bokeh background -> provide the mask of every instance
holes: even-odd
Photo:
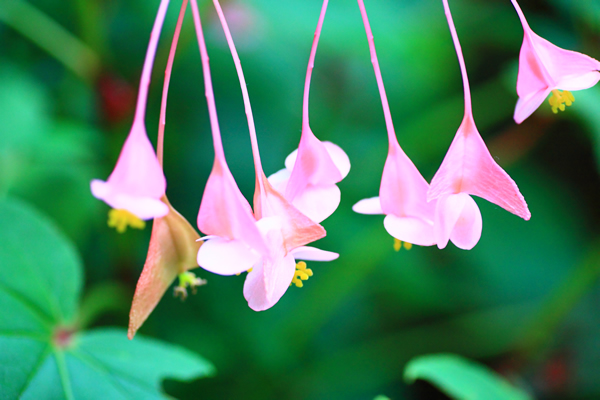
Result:
[[[387,148],[383,115],[358,6],[354,1],[332,1],[327,12],[315,65],[310,101],[311,127],[320,139],[335,142],[349,154],[353,169],[341,184],[342,201],[337,212],[323,223],[329,234],[316,245],[341,254],[333,263],[309,263],[315,274],[301,289],[292,287],[271,310],[258,313],[249,309],[242,295],[244,276],[223,277],[196,270],[209,283],[183,303],[169,291],[139,332],[194,350],[216,365],[217,376],[186,383],[165,381],[166,393],[181,399],[371,399],[382,393],[393,399],[441,399],[445,397],[423,381],[407,386],[402,380],[403,367],[413,356],[446,351],[481,361],[540,399],[600,399],[600,288],[595,280],[600,272],[600,162],[600,89],[575,92],[576,103],[565,112],[553,116],[547,103],[520,126],[512,120],[518,57],[524,31],[509,0],[452,0],[451,5],[471,81],[475,120],[496,161],[515,179],[533,215],[527,222],[488,202],[476,199],[485,221],[480,243],[471,251],[417,247],[396,252],[379,216],[357,215],[350,208],[357,200],[377,195]],[[130,301],[145,258],[151,228],[118,234],[106,226],[108,207],[91,196],[88,183],[94,178],[104,179],[110,174],[131,124],[135,95],[158,0],[3,0],[0,4],[0,195],[21,198],[49,215],[73,239],[85,262],[86,290],[105,311],[91,326],[127,326]],[[441,162],[463,115],[462,80],[440,0],[370,0],[366,1],[399,142],[429,182]],[[319,0],[222,0],[246,75],[266,174],[276,172],[299,142],[303,85],[310,48],[321,5]],[[173,70],[166,124],[165,167],[170,202],[195,226],[196,215],[213,160],[213,152],[199,55],[189,9]],[[237,76],[211,1],[199,1],[207,41],[220,124],[228,163],[244,195],[252,199],[254,178],[247,124]],[[521,4],[533,30],[557,45],[600,58],[600,3],[595,0],[521,0]],[[155,142],[164,67],[180,3],[172,0],[153,72],[146,122],[150,138]]]

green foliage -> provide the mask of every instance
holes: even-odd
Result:
[[[418,379],[427,380],[455,399],[460,400],[532,400],[528,394],[512,386],[504,379],[483,365],[453,354],[437,354],[418,357],[410,361],[405,368],[404,377],[407,382],[411,383]]]
[[[211,364],[197,355],[180,347],[149,338],[139,337],[129,342],[125,329],[106,328],[83,331],[78,330],[77,310],[82,283],[81,262],[74,248],[46,217],[20,202],[4,199],[0,204],[0,310],[0,381],[0,399],[7,400],[18,398],[27,399],[147,399],[164,398],[160,385],[162,378],[189,380],[213,374],[214,370]]]

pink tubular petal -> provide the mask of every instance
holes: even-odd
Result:
[[[246,278],[243,291],[250,308],[256,311],[262,311],[272,307],[281,298],[288,288],[293,278],[295,271],[295,262],[293,256],[289,255],[280,259],[268,269],[271,271],[270,275],[266,275],[265,265],[261,263],[256,264]],[[269,280],[272,291],[268,293],[265,282]]]
[[[309,246],[303,246],[293,250],[290,252],[296,260],[297,259],[311,261],[331,261],[337,259],[340,255],[337,253],[323,250]]]
[[[526,203],[517,186],[507,173],[494,161],[478,132],[471,115],[466,115],[439,169],[434,176],[427,197],[431,200],[450,194],[465,193],[481,197],[528,221],[531,216]]]
[[[286,191],[285,196],[289,201],[293,201],[295,197],[301,193],[308,185],[327,185],[334,184],[342,180],[342,174],[332,159],[325,145],[316,138],[308,126],[304,126],[298,150],[298,154],[292,169],[291,176]]]
[[[398,217],[394,215],[387,215],[384,220],[384,227],[390,235],[402,241],[422,246],[430,246],[436,244],[436,239],[434,233],[433,221],[427,221],[422,219],[411,217]]]
[[[535,92],[530,93],[527,97],[520,97],[517,101],[514,114],[514,119],[516,123],[520,124],[534,112],[545,100],[550,92],[550,89],[546,89]]]
[[[429,186],[416,167],[396,142],[391,142],[382,177],[380,192],[380,196],[381,208],[386,215],[392,214],[398,216],[402,216],[421,217],[432,220],[435,208],[435,204],[427,203],[427,193]]]
[[[216,238],[207,241],[199,248],[197,259],[198,265],[204,269],[211,272],[222,275],[229,275],[238,274],[251,268],[261,257],[259,253],[253,250],[244,242],[240,240],[231,240],[223,238]]]
[[[379,196],[374,197],[361,200],[354,205],[353,204],[352,211],[363,214],[384,214],[383,210],[382,210]]]
[[[198,226],[201,232],[229,239],[240,239],[259,252],[263,254],[267,252],[266,247],[258,230],[250,206],[239,190],[226,164],[216,158],[204,192],[197,220]]]
[[[440,197],[437,202],[435,221],[435,233],[438,246],[442,250],[447,244],[449,239],[453,239],[453,241],[459,248],[466,249],[471,249],[478,241],[481,235],[482,226],[481,219],[481,215],[477,206],[473,199],[468,195],[464,193],[459,193]]]

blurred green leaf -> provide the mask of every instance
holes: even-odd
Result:
[[[429,381],[451,397],[461,400],[526,400],[531,398],[527,393],[512,386],[501,377],[482,365],[453,354],[436,354],[418,357],[409,362],[405,368],[404,377],[407,382],[411,383],[418,379]]]
[[[135,341],[128,341],[125,329],[101,329],[79,333],[73,321],[82,283],[81,262],[69,241],[43,216],[29,207],[14,200],[3,200],[0,205],[0,307],[3,311],[0,315],[0,399],[37,399],[42,398],[65,399],[145,399],[164,398],[160,385],[161,380],[167,377],[182,380],[187,380],[212,374],[215,370],[210,363],[193,353],[177,346],[138,336]]]

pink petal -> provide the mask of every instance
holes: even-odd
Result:
[[[383,210],[382,210],[379,196],[374,197],[361,200],[354,205],[353,204],[352,211],[363,214],[384,214]]]
[[[202,233],[230,239],[240,239],[263,255],[268,251],[255,224],[256,222],[249,204],[239,190],[230,171],[225,162],[215,158],[213,169],[206,184],[197,220],[198,227]]]
[[[556,85],[558,89],[572,91],[586,89],[591,87],[595,85],[600,79],[600,72],[596,71],[592,71],[586,73],[575,75],[568,75],[561,78]]]
[[[433,178],[428,194],[428,199],[432,200],[450,194],[465,193],[481,197],[528,221],[531,216],[526,203],[517,186],[507,173],[494,161],[478,131],[474,123],[471,115],[466,115],[439,169]]]
[[[222,275],[232,275],[247,271],[261,258],[261,254],[253,250],[243,240],[232,240],[224,238],[215,238],[207,241],[201,246],[198,252],[197,259],[198,265],[204,269],[211,272]]]
[[[388,215],[384,220],[384,227],[390,235],[402,241],[422,246],[430,246],[436,244],[436,238],[435,240],[433,221],[429,221],[418,218],[410,217],[398,217],[394,215]]]
[[[125,208],[143,220],[166,215],[168,209],[166,205],[161,206],[156,204],[165,193],[166,183],[164,175],[153,148],[147,136],[143,123],[135,122],[123,147],[115,168],[105,183],[97,180],[92,185],[93,194],[114,208]],[[154,200],[154,207],[147,203],[139,207],[134,204],[136,200],[147,199]]]
[[[259,263],[253,267],[252,271],[247,275],[243,291],[250,308],[256,311],[262,311],[271,307],[279,301],[288,288],[294,276],[295,270],[295,259],[290,255],[279,259],[267,269],[270,271],[267,274],[264,263]],[[267,291],[266,283],[268,280],[271,291]]]
[[[292,205],[313,221],[317,223],[321,222],[334,213],[340,203],[341,197],[340,189],[334,184],[330,185],[322,185],[318,186],[312,185],[308,185],[303,192],[296,196],[292,202]]]
[[[309,246],[302,246],[291,251],[290,253],[293,255],[294,259],[306,260],[311,261],[331,261],[337,259],[340,255],[337,253],[323,250]]]
[[[435,232],[437,244],[440,249],[445,248],[450,238],[456,246],[462,249],[468,250],[474,247],[480,238],[482,230],[482,218],[478,206],[470,196],[464,193],[445,195],[438,199],[435,218]]]
[[[326,233],[322,226],[314,222],[309,218],[303,214],[292,205],[278,192],[273,188],[263,173],[262,176],[257,177],[263,181],[261,186],[257,180],[257,184],[254,199],[255,217],[259,220],[268,217],[281,217],[282,225],[281,231],[283,236],[284,248],[286,252],[324,237]]]
[[[284,194],[291,175],[291,169],[284,168],[276,172],[268,177],[269,182],[275,190],[282,194]]]
[[[291,201],[305,189],[309,184],[316,185],[327,185],[334,184],[342,180],[342,174],[332,159],[325,145],[316,138],[307,125],[303,129],[296,159],[293,166],[291,176],[284,196]],[[285,161],[289,164],[289,160]]]
[[[338,169],[341,175],[342,179],[346,177],[350,170],[351,166],[349,158],[342,148],[337,145],[333,143],[328,141],[322,142],[335,165]]]
[[[514,114],[514,119],[516,123],[520,124],[527,118],[545,101],[547,97],[550,92],[550,89],[546,89],[535,92],[529,93],[527,97],[520,97],[517,101]]]
[[[416,167],[396,142],[391,144],[384,168],[380,190],[380,197],[381,207],[386,216],[391,214],[399,216],[421,217],[432,220],[436,204],[428,203],[427,198],[427,193],[429,186]]]

